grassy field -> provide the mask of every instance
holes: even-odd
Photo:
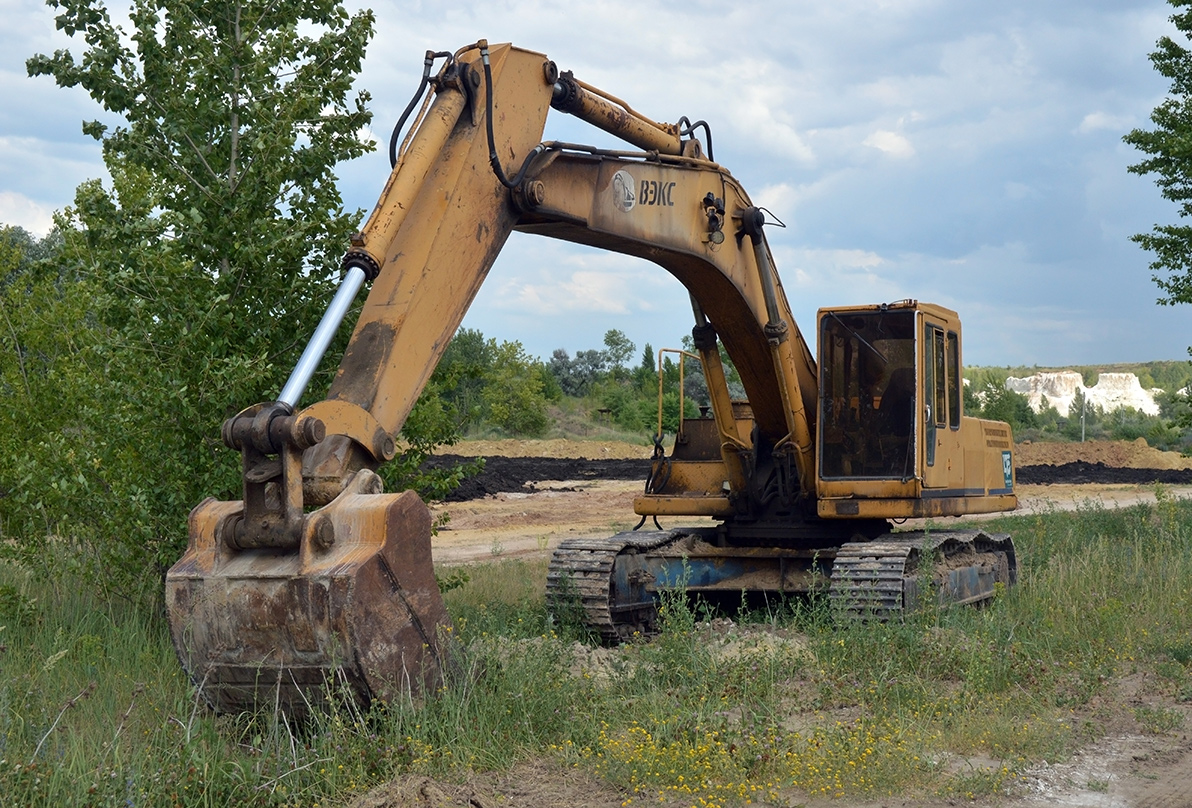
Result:
[[[447,780],[536,758],[580,768],[621,791],[628,804],[663,801],[677,805],[794,804],[809,795],[987,795],[1005,791],[1030,764],[1061,758],[1123,716],[1148,732],[1180,730],[1184,713],[1176,707],[1192,698],[1192,505],[1161,494],[1155,506],[1005,518],[985,526],[1015,534],[1022,582],[983,610],[926,611],[889,625],[834,624],[825,603],[802,600],[776,604],[708,626],[699,608],[678,597],[666,599],[662,636],[622,649],[592,649],[576,629],[546,613],[541,596],[546,564],[502,560],[469,569],[469,580],[445,595],[464,651],[464,675],[424,705],[392,704],[363,715],[346,706],[299,728],[272,714],[217,718],[197,704],[176,660],[154,598],[99,602],[70,581],[34,582],[13,569],[0,569],[0,794],[12,805],[340,805],[393,778],[417,773]],[[1116,702],[1116,683],[1145,672],[1167,707],[1130,708]]]

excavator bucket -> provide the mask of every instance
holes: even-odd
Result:
[[[431,520],[428,508],[415,493],[387,494],[358,493],[363,489],[379,490],[379,479],[363,470],[354,485],[308,519],[300,547],[286,550],[272,548],[235,550],[226,539],[244,504],[207,499],[189,514],[189,550],[167,573],[166,596],[172,638],[183,666],[206,700],[219,712],[277,708],[300,717],[328,698],[349,698],[362,704],[431,692],[441,683],[446,662],[449,620],[433,573],[430,548]]]

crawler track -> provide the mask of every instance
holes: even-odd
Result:
[[[628,639],[637,631],[647,632],[653,628],[653,607],[632,610],[612,609],[613,568],[618,554],[648,551],[678,539],[683,533],[668,531],[623,532],[607,539],[571,539],[563,541],[554,552],[548,569],[546,594],[548,606],[556,610],[572,608],[577,604],[582,610],[584,623],[607,643],[616,643]]]
[[[829,595],[837,613],[851,618],[890,620],[921,605],[924,598],[937,598],[939,603],[964,604],[977,603],[993,598],[997,584],[1012,585],[1017,575],[1013,543],[1008,535],[972,530],[886,534],[871,541],[845,543],[837,550],[825,547],[823,558],[835,557],[831,570]],[[657,614],[653,591],[642,586],[656,579],[627,556],[652,553],[684,538],[687,530],[626,532],[607,539],[572,539],[562,542],[552,556],[547,575],[547,602],[558,615],[579,609],[578,618],[605,643],[615,644],[654,631]],[[618,559],[628,563],[618,569]],[[791,560],[801,555],[792,551]]]
[[[932,559],[931,582],[941,600],[955,604],[976,603],[992,598],[996,582],[1010,586],[1016,580],[1016,562],[1013,544],[1009,534],[991,534],[975,530],[971,531],[924,532],[920,531],[882,536],[873,541],[850,543],[841,546],[833,564],[829,594],[836,611],[856,618],[891,619],[915,607],[919,598],[929,595],[923,562],[924,557]]]

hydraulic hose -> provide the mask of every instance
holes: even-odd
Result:
[[[422,77],[416,92],[399,118],[392,132],[389,144],[389,156],[391,164],[391,168],[396,166],[398,156],[397,152],[400,134],[402,128],[418,102],[422,97],[429,83],[431,69],[436,58],[446,57],[450,60],[453,56],[448,52],[435,52],[427,50],[424,60],[424,69]]]
[[[493,121],[493,80],[488,47],[486,43],[480,49],[485,77],[486,89],[486,131],[489,149],[489,160],[496,177],[506,188],[513,189],[519,186],[523,181],[533,159],[545,150],[545,146],[540,143],[525,158],[518,172],[512,179],[508,178],[501,164],[496,149]]]
[[[711,131],[707,121],[701,120],[692,123],[685,115],[679,119],[678,124],[680,128],[679,136],[694,136],[695,130],[701,128],[705,131],[707,142],[707,159],[714,163],[714,156]]]

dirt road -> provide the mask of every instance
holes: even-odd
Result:
[[[546,557],[563,539],[581,537],[606,537],[633,527],[639,519],[633,512],[632,500],[641,490],[641,482],[618,480],[540,481],[536,493],[501,493],[480,499],[432,506],[436,515],[446,513],[451,519],[431,543],[435,565],[450,565],[509,557]],[[1153,486],[1131,485],[1030,485],[1019,487],[1019,513],[1035,513],[1053,510],[1072,510],[1090,503],[1112,509],[1156,500]],[[663,527],[713,524],[710,518],[685,518],[681,521],[662,519]],[[1192,497],[1192,486],[1177,486],[1166,489],[1175,497]],[[920,520],[909,520],[907,526],[923,525]]]

